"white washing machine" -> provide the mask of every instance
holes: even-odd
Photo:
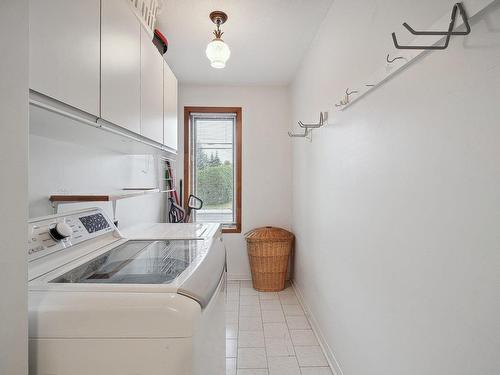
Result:
[[[225,252],[219,225],[188,224],[168,229],[173,225],[161,225],[163,234],[150,237],[136,229],[134,238],[125,238],[101,209],[90,209],[30,220],[29,225],[29,327],[30,375],[220,375],[225,374]]]

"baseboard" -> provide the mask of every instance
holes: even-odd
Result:
[[[244,274],[228,273],[227,276],[228,281],[247,281],[252,280],[252,278],[250,274]],[[286,280],[289,281],[289,280],[288,276]]]
[[[335,375],[343,375],[343,373],[333,351],[326,341],[324,337],[316,319],[306,304],[304,299],[303,294],[298,286],[292,281],[292,286],[298,299],[300,304],[304,310],[311,324],[313,332],[314,332],[330,366]]]
[[[229,281],[244,281],[251,280],[251,275],[247,274],[242,274],[228,273],[228,277],[227,275]]]

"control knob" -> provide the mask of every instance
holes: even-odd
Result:
[[[61,222],[56,224],[56,225],[49,229],[49,233],[54,240],[59,241],[63,240],[71,236],[73,232],[73,231],[69,225],[63,222]]]

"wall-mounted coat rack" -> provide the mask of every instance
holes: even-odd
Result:
[[[305,132],[301,133],[294,133],[289,131],[288,133],[289,137],[293,137],[308,138],[309,136],[309,140],[313,129],[317,129],[322,127],[326,125],[328,120],[328,112],[320,112],[319,121],[318,123],[303,123],[302,121],[298,121],[298,123],[299,127],[303,128]]]
[[[403,27],[416,37],[407,45],[403,46],[399,44],[394,33],[393,35],[394,49],[388,52],[384,59],[384,64],[367,79],[362,81],[355,82],[351,87],[356,87],[357,91],[356,95],[350,95],[343,94],[341,100],[335,104],[335,108],[340,111],[344,110],[354,103],[363,98],[365,94],[376,88],[389,79],[397,72],[411,63],[419,56],[423,53],[429,50],[441,50],[445,48],[449,45],[451,37],[460,35],[464,36],[470,34],[471,28],[469,23],[472,17],[497,0],[464,0],[463,2],[455,4],[452,11],[451,18],[449,13],[445,14],[434,23],[428,30],[415,30],[407,22],[403,23]],[[461,17],[457,17],[457,12],[460,12]]]

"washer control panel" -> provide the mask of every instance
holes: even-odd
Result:
[[[31,220],[28,223],[28,260],[30,261],[70,247],[82,242],[114,231],[116,227],[100,208],[55,215]]]
[[[110,226],[106,219],[102,213],[94,213],[96,214],[91,214],[87,216],[83,216],[79,218],[80,221],[89,233],[93,233],[109,228]]]

